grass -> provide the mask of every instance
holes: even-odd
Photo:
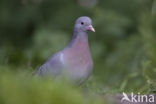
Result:
[[[55,81],[49,78],[44,78],[32,77],[29,72],[23,71],[16,71],[14,72],[10,70],[12,68],[4,67],[3,66],[3,69],[1,65],[0,80],[0,103],[3,104],[103,104],[103,101],[108,101],[101,98],[100,98],[95,95],[90,94],[85,91],[80,87],[75,86],[69,83],[70,82],[60,81]]]

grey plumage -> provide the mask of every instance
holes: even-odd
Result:
[[[93,64],[88,43],[88,31],[95,31],[91,24],[91,19],[88,17],[83,16],[83,17],[78,18],[75,25],[73,37],[70,43],[66,48],[50,57],[46,63],[41,66],[35,74],[35,75],[44,76],[49,75],[55,77],[65,77],[79,84],[83,83],[86,79],[87,80],[91,73],[93,68]]]

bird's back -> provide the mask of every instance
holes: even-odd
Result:
[[[60,75],[62,71],[63,65],[63,63],[62,63],[60,58],[61,52],[59,52],[53,55],[53,56],[48,59],[48,61],[47,61],[39,68],[35,74],[40,76],[44,76],[49,75],[54,77]]]

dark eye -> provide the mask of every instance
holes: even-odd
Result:
[[[84,22],[81,22],[81,25],[84,25]]]

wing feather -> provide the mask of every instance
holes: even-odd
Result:
[[[63,67],[62,57],[62,53],[59,52],[59,53],[54,54],[53,56],[48,59],[48,61],[46,61],[46,63],[41,66],[35,74],[43,76],[49,74],[49,75],[58,76],[60,74],[61,74]]]

